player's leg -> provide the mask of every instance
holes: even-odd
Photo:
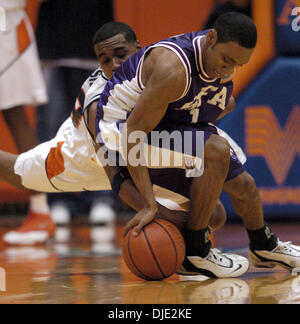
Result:
[[[184,233],[187,250],[187,256],[183,264],[177,273],[184,276],[196,276],[197,274],[204,275],[211,277],[235,277],[243,274],[249,269],[249,263],[247,259],[238,255],[224,254],[217,250],[212,248],[211,242],[209,238],[209,223],[213,215],[230,168],[230,146],[226,140],[216,135],[212,134],[205,143],[204,156],[204,171],[201,177],[197,177],[192,180],[190,201],[190,209],[189,218],[185,234]]]
[[[225,183],[224,189],[229,195],[234,208],[238,215],[240,215],[247,230],[250,241],[250,257],[253,264],[260,267],[271,267],[278,265],[291,270],[296,267],[300,267],[300,247],[292,245],[290,242],[284,243],[280,241],[277,237],[264,222],[263,210],[258,190],[256,186],[255,181],[251,175],[245,171],[241,174],[233,179]]]
[[[11,154],[6,152],[0,151],[0,181],[4,181],[20,189],[24,189],[31,190],[31,189],[47,191],[53,189],[47,178],[45,170],[45,159],[43,153],[44,152],[43,147],[47,146],[47,142],[25,153],[18,155]],[[44,213],[42,209],[45,204],[47,207],[47,202],[45,199],[45,194],[36,194],[31,196],[31,200],[38,210],[34,211],[31,204],[29,213],[20,227],[13,231],[6,233],[2,239],[4,243],[11,245],[27,245],[44,243],[55,234],[55,225],[48,213]]]
[[[6,152],[0,150],[0,180],[1,182],[5,182],[19,189],[25,189],[22,184],[21,179],[21,177],[14,172],[14,166],[16,161],[18,157],[18,155],[13,154]]]
[[[222,254],[217,250],[212,248],[209,238],[210,231],[209,227],[209,223],[217,205],[230,165],[230,146],[226,140],[212,133],[209,127],[203,131],[192,127],[176,126],[165,123],[159,126],[170,132],[173,132],[175,127],[184,136],[191,134],[192,141],[188,141],[182,140],[184,156],[185,158],[187,152],[192,152],[192,159],[201,158],[201,155],[196,154],[199,143],[196,139],[201,131],[203,133],[204,155],[204,170],[202,175],[194,178],[188,178],[193,183],[187,187],[190,188],[190,206],[187,226],[183,232],[186,244],[186,258],[181,268],[178,273],[181,275],[206,275],[212,277],[236,277],[245,273],[248,269],[249,263],[246,258],[235,255]],[[179,182],[177,177],[169,176],[169,182],[183,184]],[[196,169],[201,171],[201,167]]]
[[[13,137],[19,153],[25,152],[38,145],[38,143],[34,129],[31,126],[26,115],[24,107],[20,106],[22,107],[17,107],[5,110],[3,110],[3,116],[6,123]]]
[[[191,186],[190,209],[190,215],[188,223],[188,227],[193,230],[203,230],[207,228],[211,216],[215,208],[219,198],[229,169],[230,155],[230,147],[227,141],[220,137],[213,134],[207,141],[205,145],[204,157],[204,171],[202,176],[194,178]]]
[[[185,170],[181,169],[149,169],[150,178],[154,185],[154,190],[156,197],[162,198],[165,202],[171,201],[171,207],[178,205],[177,207],[187,212],[189,211],[190,201],[190,196],[191,178],[186,178]],[[226,211],[223,205],[219,199],[209,221],[209,227],[213,232],[223,227],[226,221]],[[187,222],[187,218],[185,219],[185,226]],[[164,206],[169,208],[168,204]]]
[[[245,226],[248,230],[258,230],[264,226],[264,219],[262,206],[259,194],[253,177],[248,174],[245,170],[242,174],[229,181],[224,183],[224,191],[228,193],[230,197],[233,206],[238,215],[242,218]]]
[[[29,200],[29,210],[28,214],[24,220],[23,225],[14,231],[9,233],[3,237],[4,242],[8,244],[29,244],[44,243],[48,238],[53,237],[55,228],[50,215],[46,194],[31,190]],[[31,126],[27,118],[24,107],[17,107],[2,111],[3,115],[13,137],[19,152],[25,152],[36,146],[38,142],[36,136],[34,129]],[[16,175],[14,171],[14,166],[18,156],[9,157],[5,152],[0,155],[2,159],[0,163],[4,160],[9,164],[9,173],[4,180],[17,187],[22,188],[20,176]],[[36,231],[38,227],[48,229],[47,232],[43,231]],[[36,232],[40,232],[37,236]]]
[[[221,201],[219,200],[216,205],[208,225],[212,231],[216,231],[220,229],[225,225],[227,218],[227,216],[225,208]]]

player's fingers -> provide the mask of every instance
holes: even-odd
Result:
[[[129,230],[134,227],[138,224],[138,220],[135,218],[134,218],[130,220],[126,225],[123,232],[123,236],[126,236]]]
[[[138,236],[141,231],[142,231],[143,227],[149,223],[149,221],[145,220],[141,220],[134,229],[133,234],[134,236]]]

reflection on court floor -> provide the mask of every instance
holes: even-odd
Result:
[[[175,275],[163,281],[146,282],[131,274],[124,263],[121,256],[121,240],[122,226],[118,226],[115,230],[116,236],[111,240],[111,233],[107,233],[108,240],[94,240],[95,236],[94,228],[82,225],[62,228],[66,233],[60,232],[54,241],[45,246],[39,247],[7,247],[1,246],[0,261],[0,304],[55,304],[59,303],[86,304],[254,304],[279,304],[300,303],[300,276],[293,276],[288,272],[282,269],[258,269],[250,268],[249,272],[240,278],[230,279],[210,279],[203,277],[202,281],[181,281],[179,276]],[[227,225],[215,237],[216,245],[224,250],[247,255],[247,237],[243,228],[239,225]],[[299,224],[277,224],[271,226],[280,236],[283,240],[290,239],[299,244]],[[9,228],[2,228],[1,235]]]

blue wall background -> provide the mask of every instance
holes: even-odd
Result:
[[[237,100],[237,109],[219,122],[218,126],[228,132],[244,150],[247,155],[248,159],[245,165],[246,170],[255,178],[258,187],[261,192],[264,210],[267,217],[273,219],[295,218],[299,219],[300,215],[300,31],[296,32],[292,28],[292,23],[296,16],[292,16],[293,1],[287,0],[274,0],[274,27],[276,46],[276,57],[256,78]],[[262,150],[259,154],[254,154],[249,141],[254,135],[249,133],[249,126],[256,129],[257,138],[255,139]],[[233,219],[237,218],[226,194],[222,194],[222,198],[230,218]],[[274,173],[274,164],[281,171],[284,175],[280,177]],[[270,154],[270,144],[278,154]],[[265,155],[272,156],[272,162],[266,160]],[[292,162],[290,166],[285,165],[289,158]],[[262,142],[267,141],[268,145],[263,146]],[[252,121],[248,118],[251,111]],[[261,114],[263,108],[266,113]],[[263,123],[262,118],[267,119]]]

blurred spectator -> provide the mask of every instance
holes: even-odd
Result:
[[[218,17],[222,14],[227,12],[236,11],[244,14],[251,17],[252,13],[251,6],[251,0],[229,0],[224,3],[221,4],[220,2],[217,3],[215,8],[210,15],[205,25],[204,29],[208,29],[213,27],[214,23]]]
[[[25,11],[26,0],[0,0],[0,7],[4,9],[6,13],[6,30],[0,32],[0,41],[1,45],[0,50],[0,110],[2,111],[4,119],[12,135],[18,150],[21,153],[29,150],[38,144],[37,137],[35,131],[31,126],[27,118],[25,111],[25,106],[33,106],[47,102],[47,94],[45,85],[36,48],[34,33],[30,22]],[[44,243],[55,234],[55,225],[50,218],[46,195],[42,193],[31,192],[29,207],[29,212],[22,225],[15,231],[9,232],[3,237],[3,241],[7,244],[16,244],[23,245]]]
[[[47,108],[38,113],[38,133],[41,141],[46,141],[53,138],[61,125],[70,115],[81,86],[88,77],[99,65],[94,53],[92,45],[92,39],[94,34],[103,23],[113,20],[112,0],[106,0],[48,0],[43,2],[40,9],[36,35],[39,52],[43,64],[50,100]],[[79,194],[75,193],[67,194],[48,194],[52,217],[58,223],[67,223],[72,215],[84,212],[90,208],[90,222],[97,222],[97,215],[101,216],[114,215],[115,197],[109,192],[87,192]]]

